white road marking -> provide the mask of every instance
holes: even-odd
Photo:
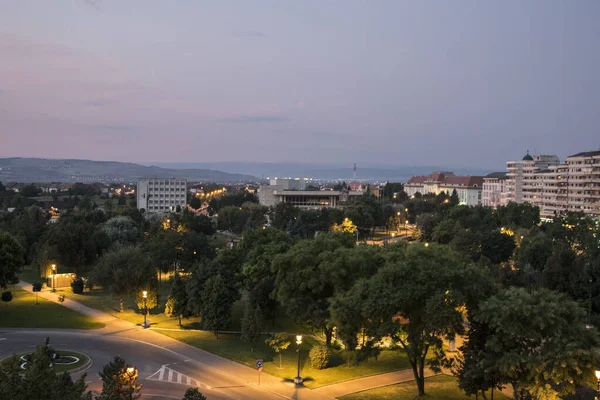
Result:
[[[8,338],[0,338],[0,341],[3,341],[7,339]]]
[[[207,389],[212,390],[212,387],[187,376],[163,365],[161,368],[146,378],[147,380],[151,380],[165,382],[180,384],[195,387],[202,387]]]

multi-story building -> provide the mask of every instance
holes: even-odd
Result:
[[[506,190],[508,194],[508,201],[520,203],[525,202],[539,206],[540,200],[538,193],[542,190],[541,183],[536,176],[538,172],[560,164],[559,158],[554,155],[539,155],[531,156],[528,151],[521,161],[511,161],[507,162],[508,177]]]
[[[582,212],[594,218],[600,217],[600,149],[599,151],[583,152],[568,156],[564,163],[560,164],[556,156],[531,156],[527,154],[521,162],[507,162],[508,173],[507,188],[509,201],[526,202],[538,206],[540,210],[540,216],[548,219],[567,212]]]
[[[186,206],[187,183],[185,179],[180,179],[154,178],[152,179],[143,179],[138,181],[137,186],[137,206],[139,210],[143,209],[149,213],[155,213],[176,211],[179,206],[180,210]]]
[[[482,200],[482,205],[495,208],[499,206],[507,204],[508,200],[507,183],[507,177],[505,172],[496,172],[488,175],[483,179]]]
[[[460,204],[467,205],[478,205],[482,203],[482,198],[483,176],[457,176],[452,172],[435,172],[427,176],[412,176],[404,187],[404,191],[410,196],[417,193],[424,194],[430,193],[437,194],[444,192],[451,194],[455,189],[458,195]]]
[[[335,208],[346,204],[352,196],[361,196],[363,192],[349,190],[345,189],[341,190],[308,190],[307,180],[301,179],[287,179],[275,178],[270,180],[270,185],[260,185],[258,190],[259,204],[266,206],[273,206],[282,202],[290,203],[297,207],[306,208],[319,208],[328,207]]]

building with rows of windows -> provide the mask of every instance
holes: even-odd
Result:
[[[176,211],[178,206],[180,209],[186,207],[187,181],[184,179],[178,179],[155,178],[151,179],[142,179],[137,182],[137,208],[141,210],[143,209],[148,213],[156,213]]]

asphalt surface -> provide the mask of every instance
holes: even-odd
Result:
[[[118,354],[139,370],[138,383],[142,383],[142,399],[147,400],[181,399],[188,387],[197,387],[209,400],[234,399],[282,399],[283,397],[255,386],[250,386],[233,376],[219,371],[207,365],[191,359],[186,356],[152,344],[107,334],[76,331],[19,329],[0,328],[0,359],[19,353],[33,351],[38,344],[42,344],[48,336],[51,346],[58,350],[65,349],[81,352],[89,356],[93,364],[86,370],[72,375],[75,379],[85,373],[88,390],[99,392],[101,388],[99,373],[104,365],[111,361]]]

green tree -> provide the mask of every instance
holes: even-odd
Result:
[[[17,240],[8,233],[0,231],[0,288],[6,288],[8,284],[18,281],[18,275],[22,268],[24,262],[23,255],[24,252],[23,248]]]
[[[432,240],[442,244],[449,244],[457,233],[462,229],[460,225],[456,221],[447,219],[439,223],[435,228],[432,236]]]
[[[179,322],[179,326],[182,327],[181,318],[189,318],[188,295],[186,286],[186,282],[176,273],[174,277],[169,296],[165,308],[165,314],[170,317],[177,317]]]
[[[200,392],[199,392],[198,388],[188,388],[186,391],[182,400],[207,400],[206,396],[205,396]]]
[[[138,247],[124,247],[118,250],[106,253],[96,264],[91,272],[90,277],[91,281],[102,286],[105,290],[114,295],[119,297],[120,301],[120,312],[124,312],[124,297],[131,294],[137,294],[146,287],[155,285],[156,279],[156,274],[150,258]]]
[[[194,196],[194,197],[191,198],[189,202],[189,206],[196,210],[200,209],[202,207],[202,203],[200,199]]]
[[[231,320],[231,310],[233,303],[238,299],[232,296],[225,283],[222,275],[218,275],[209,277],[205,282],[201,296],[202,302],[201,322],[204,329],[214,332],[218,339],[219,332],[229,327]]]
[[[291,344],[291,342],[288,335],[284,333],[276,333],[269,337],[265,342],[270,347],[279,355],[279,368],[282,369],[282,352],[288,348]]]
[[[537,271],[542,271],[542,270],[548,259],[552,255],[553,249],[553,244],[551,239],[542,234],[531,237],[526,237],[521,243],[520,247],[516,253],[518,262],[522,266],[529,264]]]
[[[331,279],[328,275],[333,276],[333,272],[344,264],[336,264],[338,268],[330,268],[322,267],[321,263],[326,256],[340,248],[351,248],[355,246],[354,239],[351,234],[343,233],[328,233],[309,240],[300,240],[288,251],[275,257],[272,263],[272,269],[277,275],[275,286],[276,297],[286,309],[289,316],[298,321],[305,322],[316,328],[321,329],[325,336],[327,346],[331,344],[333,326],[330,320],[329,307],[329,299],[335,295],[336,285],[342,283],[348,283],[350,279],[341,282],[337,279]],[[330,264],[334,264],[335,259],[328,259]]]
[[[436,227],[440,222],[441,216],[435,213],[426,213],[418,216],[416,222],[417,227],[419,228],[421,233],[420,237],[421,241],[428,242],[432,241],[434,232]]]
[[[495,264],[499,264],[503,262],[507,262],[513,254],[516,246],[515,244],[514,237],[500,232],[496,230],[487,232],[481,236],[481,255],[487,258]]]
[[[480,356],[481,361],[500,378],[499,383],[512,385],[515,399],[521,400],[542,398],[550,400],[559,399],[563,395],[573,393],[577,387],[582,386],[600,360],[598,349],[600,343],[596,329],[586,329],[584,311],[574,302],[570,300],[564,295],[545,289],[529,291],[521,288],[511,288],[491,297],[480,305],[479,310],[475,315],[475,321],[489,326],[490,332],[486,339],[485,350]]]
[[[426,249],[422,246],[410,246],[406,249],[397,247],[395,256],[368,281],[368,295],[363,304],[362,316],[369,317],[376,324],[370,328],[373,337],[389,336],[396,340],[406,352],[417,384],[419,396],[423,396],[425,392],[424,372],[428,353],[433,353],[428,362],[432,369],[439,370],[440,365],[445,359],[442,339],[452,337],[463,332],[463,316],[460,310],[465,306],[473,305],[491,289],[491,280],[485,270],[466,263],[446,247],[440,246],[432,246]]]
[[[258,340],[260,336],[262,329],[263,317],[259,306],[254,306],[248,301],[246,304],[243,316],[241,322],[241,339],[246,342],[250,343],[253,352],[255,344]]]
[[[118,247],[135,244],[138,239],[139,233],[137,224],[130,217],[124,216],[118,216],[110,219],[103,224],[100,229],[107,235],[112,246]]]
[[[137,383],[138,373],[136,368],[126,363],[124,359],[116,355],[113,360],[104,366],[102,371],[99,374],[102,381],[102,391],[100,396],[95,400],[132,400],[140,398],[141,394],[140,392],[142,385]]]
[[[1,293],[1,300],[6,303],[6,307],[8,307],[8,303],[12,301],[13,297],[13,295],[11,291],[6,291]]]
[[[279,254],[285,253],[291,246],[293,240],[286,234],[276,229],[269,228],[245,232],[244,237],[241,243],[241,251],[246,254],[242,268],[243,284],[244,289],[248,292],[248,300],[254,304],[258,305],[266,319],[273,319],[278,302],[273,298],[272,294],[274,289],[276,275],[272,273],[271,266],[273,259]]]

